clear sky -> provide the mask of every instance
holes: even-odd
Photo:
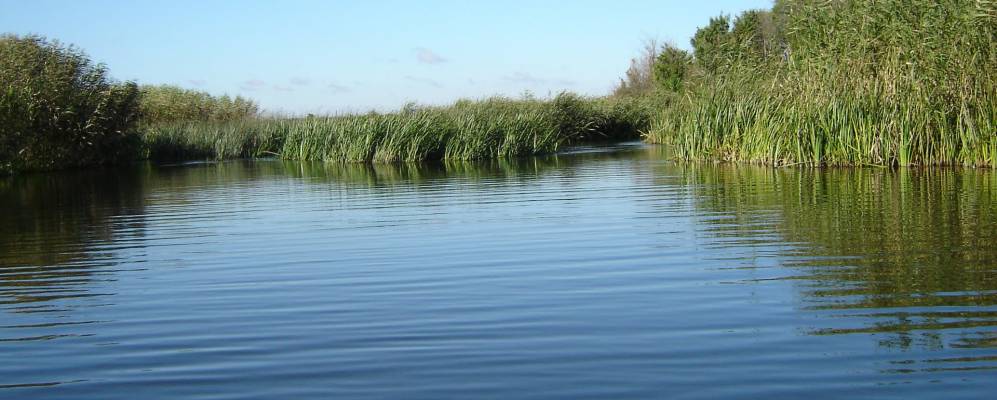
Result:
[[[694,30],[719,13],[735,14],[745,9],[770,7],[771,0],[673,1],[669,0],[533,1],[506,0],[426,1],[291,1],[201,0],[145,1],[3,0],[0,31],[19,34],[35,33],[81,47],[96,61],[106,63],[114,78],[148,84],[169,83],[219,94],[244,95],[258,100],[267,110],[297,113],[318,113],[394,109],[409,101],[440,105],[464,97],[476,98],[496,94],[518,96],[527,90],[541,97],[564,90],[593,95],[608,94],[648,37],[687,47]]]

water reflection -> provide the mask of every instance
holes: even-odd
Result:
[[[971,371],[997,369],[997,203],[997,173],[972,170],[787,169],[669,162],[666,147],[621,146],[583,149],[552,157],[487,162],[383,165],[304,163],[269,160],[136,167],[132,169],[32,175],[0,180],[0,263],[0,353],[27,363],[0,365],[0,395],[124,398],[131,388],[150,387],[150,398],[198,397],[164,382],[200,382],[183,390],[208,390],[203,397],[237,393],[272,398],[362,397],[395,384],[429,398],[452,397],[468,387],[500,397],[520,397],[501,389],[523,386],[528,392],[568,398],[600,392],[609,397],[652,397],[664,388],[682,387],[705,398],[744,393],[749,397],[775,397],[855,386],[856,379],[873,388],[896,379],[925,383],[979,379]]]
[[[696,189],[696,203],[706,212],[731,215],[733,219],[704,219],[702,223],[715,225],[710,231],[719,236],[753,236],[759,222],[794,246],[785,264],[797,272],[777,278],[794,280],[803,298],[801,307],[827,317],[809,332],[816,335],[867,334],[887,348],[906,349],[916,346],[926,349],[997,347],[997,253],[993,246],[997,241],[997,174],[987,170],[956,169],[904,170],[862,169],[775,169],[745,166],[686,164],[679,166],[685,183]],[[962,359],[950,359],[937,362],[954,362]],[[774,212],[779,218],[766,218]],[[980,359],[994,361],[991,355]]]
[[[0,180],[0,209],[7,210],[0,215],[0,301],[7,309],[26,312],[39,312],[47,305],[31,305],[64,299],[99,296],[88,288],[96,280],[114,278],[106,274],[114,265],[114,255],[103,251],[94,251],[94,247],[113,242],[125,242],[142,235],[143,225],[141,219],[119,224],[114,218],[124,215],[141,215],[143,211],[143,184],[142,171],[125,169],[116,171],[89,171],[53,174],[33,174]]]

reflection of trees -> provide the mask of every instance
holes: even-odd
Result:
[[[757,220],[774,210],[779,217],[766,220],[785,241],[805,244],[789,255],[789,265],[804,273],[799,278],[808,308],[835,315],[844,327],[816,330],[815,334],[889,333],[881,344],[892,347],[997,346],[997,337],[992,328],[997,325],[997,261],[997,173],[967,169],[906,169],[897,171],[873,169],[776,169],[742,166],[680,165],[687,183],[696,189],[697,206],[711,212],[732,214],[737,221],[724,220],[718,234],[758,235]]]
[[[142,215],[143,205],[141,170],[126,169],[112,172],[97,170],[63,173],[33,174],[0,179],[0,206],[5,212],[0,215],[0,304],[13,304],[41,302],[59,299],[90,296],[87,286],[94,273],[107,264],[103,260],[107,255],[93,251],[95,246],[121,238],[122,232],[140,232],[141,223],[130,219],[114,219],[120,216]]]

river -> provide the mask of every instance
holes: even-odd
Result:
[[[0,179],[0,399],[521,398],[898,398],[984,398],[997,393],[997,172],[971,169],[818,169],[673,162],[665,148],[633,144],[580,148],[551,157],[474,163],[349,165],[263,160],[181,164],[25,175]]]

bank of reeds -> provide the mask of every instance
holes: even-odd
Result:
[[[462,100],[449,107],[408,107],[400,112],[301,118],[258,118],[224,122],[194,122],[152,125],[144,129],[143,137],[148,157],[155,159],[222,159],[246,157],[274,156],[286,159],[340,162],[382,162],[489,159],[554,153],[566,144],[604,140],[636,139],[650,122],[650,108],[635,99],[591,99],[569,94],[562,94],[551,100],[491,98],[479,101]]]
[[[942,165],[997,166],[997,8],[997,2],[977,0],[929,1],[925,0],[841,1],[781,0],[774,9],[777,34],[749,36],[752,40],[763,36],[780,40],[781,53],[752,54],[741,43],[713,39],[713,57],[725,60],[716,71],[707,71],[689,86],[674,103],[659,114],[648,134],[649,141],[671,143],[681,158],[744,161],[781,165]],[[739,31],[736,22],[731,36]]]
[[[73,168],[114,163],[129,160],[136,151],[137,138],[132,131],[137,115],[139,93],[137,85],[131,82],[117,82],[111,79],[103,65],[95,63],[80,49],[34,35],[22,36],[0,34],[0,174],[26,170],[43,170]]]

